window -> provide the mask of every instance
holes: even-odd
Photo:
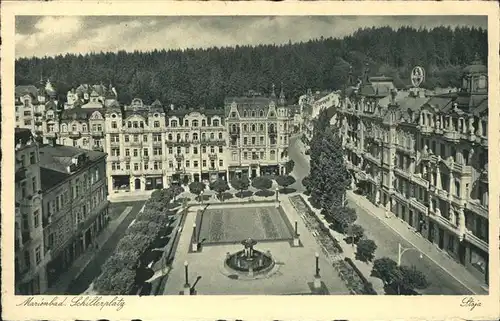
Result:
[[[153,148],[153,155],[157,156],[162,155],[162,148]]]
[[[187,120],[185,120],[184,126],[187,127],[189,127],[189,121]]]
[[[189,147],[185,147],[185,153],[188,154],[189,154],[190,150],[190,148]]]
[[[238,157],[238,156],[237,152],[233,151],[232,154],[232,159],[233,161],[237,161]]]
[[[223,153],[223,147],[221,146],[219,146],[218,151],[219,149],[219,153]]]
[[[82,130],[83,132],[87,132],[87,125],[86,124],[82,124]]]
[[[213,140],[214,140],[215,136],[215,134],[214,133],[210,133],[210,139]]]
[[[36,193],[38,190],[37,186],[37,182],[36,177],[32,177],[32,189],[33,193]]]
[[[171,154],[173,154],[173,148],[171,147],[168,148],[168,153]]]
[[[77,132],[78,131],[77,126],[78,125],[74,124],[72,126],[72,130],[73,132]]]
[[[219,161],[219,166],[222,167],[223,165],[223,161],[221,158]]]
[[[130,170],[130,162],[126,162],[125,167],[126,165],[126,170]]]
[[[173,168],[174,166],[173,167],[173,162],[171,161],[169,161],[169,168]]]
[[[193,140],[196,141],[198,140],[198,133],[193,133]]]
[[[198,127],[198,121],[197,120],[193,120],[192,123],[192,127]]]
[[[148,136],[147,135],[143,135],[143,142],[147,142],[148,140]]]
[[[256,137],[253,137],[251,138],[252,144],[253,145],[257,144],[256,143]]]
[[[252,111],[251,113],[251,117],[255,117],[256,114],[255,111]]]
[[[244,145],[247,145],[248,141],[248,138],[246,137],[244,137],[243,142]]]
[[[182,135],[178,134],[176,136],[177,141],[179,142],[181,140],[181,136]]]
[[[246,161],[248,158],[248,153],[246,152],[243,153],[243,157]]]
[[[189,141],[189,133],[186,133],[185,136],[185,141]]]
[[[40,224],[40,214],[39,210],[35,210],[33,215],[34,217],[34,228],[38,228]]]
[[[248,125],[244,124],[243,127],[243,131],[246,132],[248,131]]]
[[[35,164],[36,162],[36,154],[34,152],[30,152],[30,164]]]
[[[181,154],[182,152],[181,151],[181,147],[177,147],[177,154]]]
[[[194,168],[198,168],[199,162],[195,160],[194,162],[193,160],[193,166]]]
[[[138,157],[138,149],[133,149],[133,155],[134,157]]]
[[[201,136],[202,136],[202,140],[205,140],[206,138],[206,133],[202,133]]]
[[[153,126],[153,127],[157,128],[160,127],[160,122],[158,121],[154,121]]]
[[[144,148],[143,151],[143,156],[149,156],[148,153],[149,153],[148,148]]]
[[[177,127],[177,120],[171,120],[170,124],[172,128],[173,127]]]
[[[134,170],[137,170],[135,171],[139,170],[139,164],[138,163],[134,163]]]
[[[160,142],[162,141],[161,134],[153,134],[153,141],[156,142]]]
[[[219,125],[219,120],[218,119],[214,119],[212,122],[212,124],[214,127],[218,127]]]
[[[134,142],[139,142],[139,135],[135,134],[133,136]]]
[[[193,147],[193,154],[196,154],[194,155],[198,154],[198,147]]]
[[[148,163],[144,163],[144,170],[148,170],[149,168],[149,164]]]
[[[203,119],[202,122],[202,127],[205,127],[206,125],[206,120]]]
[[[190,160],[186,160],[185,163],[185,167],[188,168],[190,167]]]
[[[215,149],[214,146],[210,146],[210,153],[214,154],[215,153]]]
[[[264,136],[260,136],[260,140],[259,138],[260,142],[260,144],[263,145],[264,143]]]
[[[260,154],[260,158],[263,159],[264,159],[264,152],[261,151]]]
[[[36,265],[40,264],[41,260],[41,247],[40,245],[36,247],[35,251],[35,255]]]
[[[202,160],[202,166],[205,167],[207,166],[207,161],[206,160]]]
[[[160,162],[155,161],[153,165],[154,165],[154,170],[157,170],[162,169],[162,163]]]
[[[130,140],[129,139],[129,135],[125,135],[124,138],[125,142],[129,142]]]
[[[232,118],[236,118],[237,116],[236,117],[236,112],[232,112],[231,115]]]
[[[276,156],[276,153],[273,149],[270,153],[270,158],[271,160],[275,160]]]
[[[218,135],[219,140],[222,140],[223,139],[223,135],[222,132],[219,132]]]
[[[262,124],[259,125],[259,130],[262,131],[264,131],[264,125]]]
[[[130,156],[130,150],[131,149],[127,148],[125,150],[125,156],[128,156],[126,157]]]
[[[116,129],[117,127],[117,122],[116,121],[112,121],[111,124],[111,128]]]
[[[206,152],[206,146],[202,146],[202,153],[205,154]]]
[[[256,131],[256,126],[257,125],[253,124],[251,126],[251,131],[254,132]]]
[[[114,142],[118,143],[119,141],[119,135],[113,134],[115,135],[110,135],[110,140],[112,143],[116,143]]]
[[[24,120],[24,125],[26,126],[30,126],[31,124],[31,120]]]

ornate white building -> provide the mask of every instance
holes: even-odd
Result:
[[[488,93],[487,68],[477,60],[463,70],[463,81],[461,91],[429,96],[418,89],[397,93],[389,77],[369,77],[362,83],[347,89],[338,112],[348,168],[352,171],[355,181],[369,199],[402,219],[424,237],[468,268],[473,274],[487,282],[488,268]]]

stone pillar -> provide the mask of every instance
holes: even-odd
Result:
[[[197,232],[196,228],[196,224],[193,224],[193,235],[192,246],[192,250],[193,252],[197,252],[198,248]]]
[[[454,176],[452,171],[450,171],[449,176],[449,195],[450,201],[455,192]]]
[[[436,168],[436,180],[435,184],[436,188],[441,189],[442,189],[441,178],[440,170],[439,167],[439,163]]]
[[[187,260],[184,264],[185,272],[185,281],[183,289],[183,294],[185,295],[189,295],[191,294],[188,273],[188,263]]]

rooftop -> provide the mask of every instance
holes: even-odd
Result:
[[[46,145],[40,146],[40,160],[39,164],[41,169],[41,174],[42,190],[47,190],[61,183],[70,177],[73,174],[68,172],[68,168],[73,162],[73,158],[78,156],[85,155],[88,157],[88,164],[96,163],[98,161],[104,158],[107,154],[103,152],[85,150],[73,147],[57,145],[56,146]]]

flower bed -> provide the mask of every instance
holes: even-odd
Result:
[[[345,260],[352,268],[356,273],[363,283],[364,287],[363,292],[363,294],[376,295],[377,295],[377,293],[374,289],[372,283],[368,281],[364,275],[362,273],[357,267],[351,259],[346,257]]]
[[[307,220],[306,224],[312,228],[318,231],[318,239],[325,248],[329,251],[339,254],[343,253],[343,250],[336,238],[331,234],[329,229],[320,219],[304,200],[301,195],[296,195],[289,198],[292,204],[299,214],[306,214],[305,219]]]
[[[364,283],[354,269],[350,264],[343,260],[338,260],[340,261],[335,262],[333,266],[335,267],[338,272],[340,277],[344,282],[349,290],[350,290],[351,294],[363,294],[365,289]]]

